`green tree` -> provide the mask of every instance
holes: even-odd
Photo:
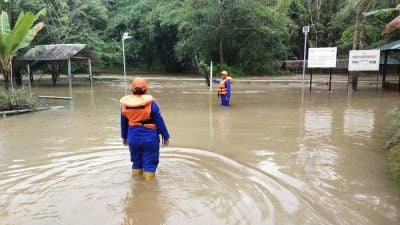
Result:
[[[327,47],[336,46],[337,42],[344,28],[343,23],[335,23],[335,18],[345,0],[333,1],[309,0],[305,1],[299,0],[280,0],[278,2],[279,10],[288,15],[290,19],[290,23],[287,24],[290,28],[288,34],[291,40],[289,45],[293,52],[291,55],[296,58],[302,59],[303,57],[304,34],[302,32],[302,27],[308,25],[310,26],[309,38],[307,46],[314,47]]]
[[[286,58],[288,37],[287,36],[288,28],[286,24],[288,21],[286,16],[278,12],[272,2],[267,5],[265,1],[253,0],[244,2],[236,0],[213,1],[209,0],[202,1],[188,0],[181,4],[184,6],[168,12],[169,18],[176,18],[172,21],[178,28],[178,35],[179,39],[175,48],[179,58],[186,59],[192,59],[196,55],[200,55],[201,59],[214,61],[227,64],[249,73],[258,73],[273,72],[277,65],[278,60]]]
[[[4,77],[5,87],[8,88],[11,74],[11,63],[13,58],[17,53],[21,49],[27,47],[31,42],[39,31],[43,28],[44,24],[43,22],[38,23],[34,25],[35,21],[42,15],[46,14],[46,10],[41,10],[38,14],[34,15],[33,13],[29,12],[25,13],[21,12],[12,30],[10,28],[9,18],[7,13],[3,10],[0,16],[0,26],[1,30],[0,35],[0,54],[1,68]]]
[[[34,0],[20,0],[17,5],[20,9],[27,10],[34,10],[40,8],[48,8],[48,15],[44,20],[46,26],[43,30],[43,34],[35,42],[39,44],[61,44],[80,43],[87,44],[89,48],[93,50],[101,60],[101,65],[110,66],[114,65],[120,62],[120,48],[117,42],[107,37],[104,31],[108,23],[109,12],[105,2],[101,0],[77,0],[73,1],[69,0]],[[46,68],[47,71],[52,74],[54,84],[62,68],[67,65],[56,62],[49,63],[47,62],[40,62],[39,65]]]

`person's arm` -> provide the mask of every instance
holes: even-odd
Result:
[[[226,98],[228,98],[229,100],[231,93],[231,84],[229,80],[225,81],[225,86],[227,90]]]
[[[163,118],[161,115],[161,113],[159,107],[156,102],[153,101],[152,104],[151,118],[153,119],[156,125],[158,133],[161,134],[161,135],[163,139],[163,144],[168,145],[168,144],[170,137],[168,130],[166,126]]]
[[[219,79],[212,79],[213,83],[216,83],[218,84],[222,81]]]
[[[121,137],[123,141],[123,144],[126,145],[127,145],[128,125],[129,127],[128,120],[122,113],[122,109],[121,108],[120,123],[121,133]]]

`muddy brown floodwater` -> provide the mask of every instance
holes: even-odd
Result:
[[[237,81],[233,84],[232,107],[221,107],[215,93],[210,94],[203,81],[149,79],[149,94],[157,98],[163,115],[171,135],[171,146],[161,149],[161,157],[155,180],[146,182],[142,179],[131,177],[128,148],[121,144],[119,125],[119,100],[124,94],[124,84],[120,81],[97,81],[92,88],[86,84],[74,84],[70,90],[67,85],[60,84],[55,87],[42,83],[33,86],[33,95],[73,96],[73,105],[60,109],[11,116],[0,119],[0,225],[48,225],[83,224],[87,225],[144,224],[168,224],[173,225],[202,224],[283,224],[341,224],[355,225],[400,224],[400,188],[389,179],[387,153],[383,148],[391,133],[385,115],[387,110],[399,103],[399,93],[379,90],[374,87],[360,87],[358,92],[347,92],[346,88],[334,86],[330,94],[326,85],[316,86],[312,92],[304,91],[297,85]],[[66,104],[48,99],[53,104]]]

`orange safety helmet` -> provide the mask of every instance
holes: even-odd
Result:
[[[144,94],[147,90],[147,81],[145,79],[141,78],[136,78],[132,81],[131,86],[131,90],[136,94]]]

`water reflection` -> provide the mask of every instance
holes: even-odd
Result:
[[[332,112],[330,109],[324,108],[326,109],[321,109],[311,110],[307,109],[304,113],[305,120],[304,124],[305,130],[305,136],[309,138],[319,138],[324,136],[327,137],[331,135],[332,125]]]
[[[6,118],[0,121],[0,224],[56,225],[61,224],[302,224],[395,224],[399,221],[400,200],[397,187],[387,178],[387,160],[385,152],[380,151],[387,137],[386,122],[382,119],[386,109],[399,99],[397,93],[358,92],[355,96],[339,91],[329,93],[318,91],[301,95],[298,89],[254,83],[235,82],[235,105],[227,108],[221,107],[215,95],[209,94],[203,82],[150,80],[152,93],[159,101],[171,134],[171,147],[161,149],[160,163],[155,182],[149,184],[131,177],[128,148],[121,145],[119,134],[119,98],[124,94],[123,83],[114,82],[98,83],[90,89],[86,86],[73,86],[74,107]],[[64,87],[34,87],[35,95],[68,96],[68,89]]]
[[[220,135],[222,140],[227,141],[227,140],[229,137],[228,136],[231,132],[231,125],[230,112],[229,108],[225,107],[223,107],[219,112],[215,112],[218,113],[218,126],[219,130],[218,135]]]
[[[373,131],[374,125],[374,115],[373,111],[368,109],[360,110],[355,109],[351,108],[347,108],[345,111],[344,116],[344,124],[343,128],[344,134],[350,136],[354,137],[355,136],[365,138],[370,138]]]
[[[163,207],[166,203],[166,199],[161,199],[161,194],[160,185],[157,179],[154,179],[149,181],[145,181],[141,178],[136,177],[132,177],[131,184],[131,190],[128,192],[123,201],[124,213],[125,213],[123,225],[146,224],[165,224],[166,211]]]

